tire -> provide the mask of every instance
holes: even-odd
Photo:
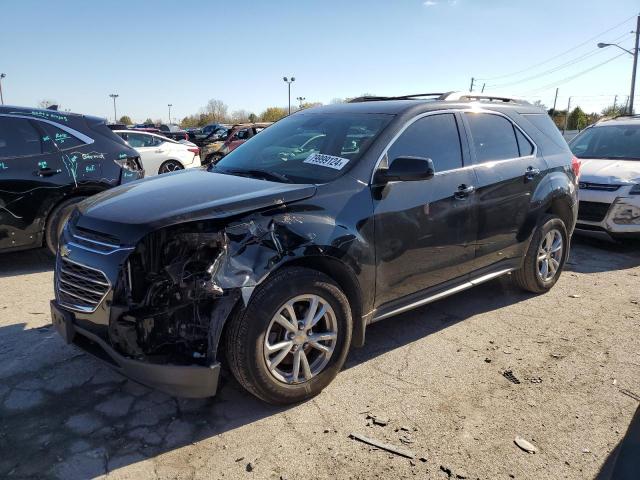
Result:
[[[209,164],[214,165],[218,163],[218,162],[225,156],[219,153],[213,153],[207,157],[207,161],[206,162],[209,166]]]
[[[336,376],[344,364],[351,340],[352,328],[351,312],[347,298],[334,281],[318,271],[297,267],[282,269],[257,289],[248,306],[235,312],[230,322],[225,339],[225,352],[229,367],[233,375],[246,390],[268,403],[284,405],[298,402],[311,398],[321,392]],[[304,330],[295,330],[296,319],[302,320],[297,325],[304,323],[304,315],[309,311],[313,297],[318,297],[318,312],[323,308],[324,315],[313,328],[308,338]],[[297,299],[292,304],[295,317],[292,324],[288,322],[290,314],[285,312],[282,318],[292,330],[285,329],[275,318],[277,313],[290,311],[284,304]],[[293,345],[266,353],[268,345],[289,344]],[[335,325],[335,340],[326,340],[313,341],[321,335],[328,336],[333,335]],[[298,379],[293,378],[295,359],[299,359]],[[314,343],[332,351],[328,354],[310,344]],[[272,366],[280,355],[285,355],[277,365],[270,370],[268,361]]]
[[[50,213],[45,228],[45,243],[48,250],[51,255],[55,256],[57,251],[59,237],[66,222],[73,209],[73,206],[88,197],[85,196],[76,196],[62,202],[58,205]]]
[[[170,173],[176,171],[185,169],[184,168],[184,166],[179,162],[175,160],[169,160],[167,161],[166,161],[159,167],[158,174]]]
[[[562,219],[554,215],[546,215],[538,225],[526,253],[522,267],[511,275],[515,284],[525,290],[536,294],[545,293],[553,287],[560,276],[568,254],[569,240],[566,227]],[[560,251],[553,252],[557,234],[562,241]],[[546,275],[544,269],[545,260],[538,258],[546,255],[547,268]]]

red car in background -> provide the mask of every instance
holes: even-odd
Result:
[[[222,158],[240,145],[248,140],[272,124],[272,122],[262,122],[258,123],[246,123],[234,125],[221,135],[214,135],[211,143],[206,143],[201,146],[201,159],[203,159],[203,165],[212,163],[215,164]]]

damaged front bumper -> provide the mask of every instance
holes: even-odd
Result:
[[[75,324],[75,314],[62,308],[54,299],[50,303],[51,309],[51,316],[53,324],[66,343],[72,343],[83,350],[92,355],[123,375],[150,387],[164,392],[172,396],[194,398],[210,397],[215,395],[218,383],[220,368],[219,362],[206,366],[196,365],[184,365],[154,364],[129,358],[122,355],[115,350],[97,335]]]

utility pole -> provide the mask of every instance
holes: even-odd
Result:
[[[559,89],[557,86],[555,93],[555,96],[554,101],[552,113],[554,115],[555,113],[557,101]]]
[[[171,124],[171,110],[172,104],[168,104],[169,116],[169,122],[167,123]]]
[[[483,93],[486,85],[486,83],[483,83],[481,91],[481,93]]]
[[[110,94],[109,97],[111,97],[113,99],[114,111],[114,123],[117,123],[117,119],[116,102],[116,98],[120,97],[119,96],[118,94]]]
[[[475,81],[474,77],[471,77],[470,89],[468,90],[471,92],[473,92],[473,89]]]
[[[613,110],[613,114],[615,115],[617,104],[617,99],[618,95],[616,94],[614,97]]]
[[[571,97],[569,97],[568,102],[567,110],[565,118],[565,122],[563,131],[563,135],[566,131],[568,126],[568,120],[570,109],[571,101]]]
[[[2,90],[2,79],[6,77],[6,74],[4,73],[0,73],[0,104],[3,105],[4,105],[3,95]]]
[[[640,15],[638,15],[637,20],[637,24],[635,32],[635,48],[633,53],[634,55],[633,67],[631,85],[629,104],[629,114],[633,116],[634,104],[635,90],[636,74],[638,58],[638,54],[640,34]]]

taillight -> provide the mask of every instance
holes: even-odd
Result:
[[[194,155],[198,155],[200,154],[200,150],[199,147],[191,147],[193,148],[188,148],[188,151],[192,152]]]
[[[142,170],[142,168],[139,161],[139,157],[128,157],[123,154],[122,158],[115,159],[114,161],[118,166],[127,171],[136,172]]]
[[[573,156],[572,157],[571,167],[577,180],[579,177],[581,164],[580,160],[577,157]]]

